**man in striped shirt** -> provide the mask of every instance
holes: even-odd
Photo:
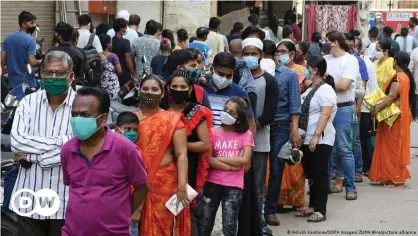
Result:
[[[63,186],[63,178],[60,160],[60,153],[62,145],[72,137],[72,129],[70,123],[71,113],[75,92],[68,86],[72,83],[74,75],[72,71],[73,65],[71,58],[67,53],[60,51],[51,51],[45,57],[42,73],[42,83],[44,90],[40,90],[27,96],[21,100],[16,112],[11,133],[11,140],[12,150],[17,154],[17,161],[26,165],[19,167],[19,173],[14,187],[13,194],[17,191],[23,189],[28,189],[36,192],[42,189],[51,189],[59,195],[60,206],[57,212],[50,216],[41,216],[37,212],[24,217],[19,215],[17,235],[50,236],[61,235],[61,229],[64,224],[64,216],[68,198],[68,186]],[[15,204],[18,215],[28,213],[34,210],[35,202],[40,200],[27,192],[21,192],[11,204]],[[28,207],[19,206],[21,196],[32,198],[32,206]],[[49,201],[50,206],[53,201]]]

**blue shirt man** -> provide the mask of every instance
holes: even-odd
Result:
[[[275,78],[279,85],[279,101],[274,121],[270,126],[270,143],[271,147],[270,152],[270,173],[268,187],[264,209],[265,222],[270,225],[281,225],[275,214],[277,210],[282,178],[284,167],[284,162],[282,162],[278,156],[279,153],[284,144],[289,140],[291,133],[298,132],[298,124],[294,122],[291,128],[290,125],[294,119],[295,122],[301,113],[301,103],[299,81],[296,73],[281,64],[276,67]],[[293,142],[300,142],[298,139],[299,135],[293,135]]]
[[[36,50],[36,40],[31,35],[36,31],[36,16],[28,12],[24,11],[19,15],[19,22],[20,30],[10,34],[6,37],[2,48],[1,61],[1,66],[3,70],[6,64],[7,66],[9,81],[9,88],[12,89],[23,83],[27,83],[31,87],[36,87],[36,81],[34,75],[26,73],[27,64],[29,64],[33,67],[37,66],[41,63],[35,59]]]

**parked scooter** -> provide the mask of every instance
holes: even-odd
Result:
[[[17,236],[17,220],[18,222],[17,214],[13,212],[8,209],[8,205],[10,201],[10,196],[4,195],[6,190],[6,194],[10,194],[12,190],[13,186],[10,185],[8,186],[5,185],[4,181],[7,176],[14,177],[10,175],[16,174],[17,167],[17,163],[12,160],[5,160],[1,162],[1,188],[0,186],[1,193],[1,197],[0,195],[1,200],[0,204],[1,208],[1,236]],[[14,184],[15,183],[9,183]]]

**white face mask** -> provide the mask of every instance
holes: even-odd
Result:
[[[384,57],[384,53],[380,51],[376,51],[376,53],[375,54],[377,59],[380,59]]]
[[[237,119],[228,113],[224,111],[221,111],[220,114],[220,120],[222,124],[227,125],[231,125],[235,124],[236,120]]]
[[[227,87],[232,84],[232,79],[227,79],[226,77],[222,77],[219,75],[215,73],[213,73],[212,78],[213,82],[216,86],[218,89],[222,89]]]

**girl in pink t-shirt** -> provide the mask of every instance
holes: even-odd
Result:
[[[213,136],[212,143],[212,155],[207,159],[211,167],[208,174],[207,181],[204,186],[202,195],[203,197],[200,208],[199,227],[199,235],[204,236],[209,236],[213,229],[216,213],[221,202],[222,202],[222,213],[223,235],[228,236],[236,235],[238,223],[238,215],[243,196],[244,168],[250,165],[254,144],[253,136],[249,128],[247,117],[249,107],[243,98],[237,97],[232,97],[226,103],[224,109],[220,115],[222,125],[212,129]]]

